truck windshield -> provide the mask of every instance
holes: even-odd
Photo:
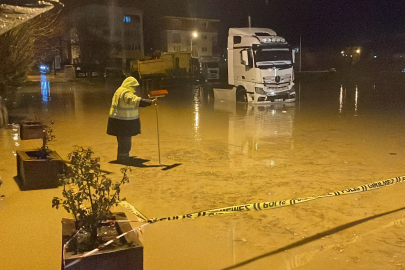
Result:
[[[257,66],[280,65],[291,65],[292,63],[292,55],[291,51],[287,48],[279,48],[281,49],[272,48],[266,49],[265,48],[261,49],[255,50],[255,61]]]

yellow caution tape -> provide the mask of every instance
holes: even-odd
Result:
[[[138,221],[145,222],[149,219],[145,216],[133,206],[127,202],[125,201],[120,201],[119,204],[120,205],[129,210],[133,213],[135,214],[138,219]]]
[[[210,216],[223,214],[230,213],[252,211],[258,211],[278,208],[281,207],[289,206],[321,198],[328,197],[350,194],[368,191],[395,184],[405,182],[405,176],[401,176],[399,177],[393,178],[364,185],[340,191],[328,193],[322,195],[296,199],[266,202],[239,205],[215,209],[197,212],[189,214],[184,215],[180,215],[162,218],[153,218],[148,220],[149,223],[154,223],[159,221],[170,220],[189,219],[204,216]]]
[[[91,255],[97,252],[98,251],[103,249],[114,242],[114,240],[112,239],[101,245],[99,247],[92,250],[82,255],[77,259],[73,261],[66,265],[65,257],[66,257],[64,254],[63,259],[64,270],[76,264],[82,260],[82,259]],[[139,227],[133,229],[129,231],[123,233],[115,237],[115,240],[117,240],[122,237],[132,232],[134,232],[137,230],[141,232],[141,228],[149,224],[150,223],[146,223]],[[63,253],[65,254],[66,248],[68,243],[78,234],[76,233],[64,246]]]
[[[311,197],[288,200],[247,204],[239,205],[209,210],[183,215],[181,215],[163,218],[153,218],[148,220],[147,217],[140,212],[132,205],[125,201],[120,201],[119,204],[134,213],[140,221],[147,222],[141,226],[124,233],[115,238],[118,239],[131,232],[136,230],[141,231],[142,227],[159,221],[170,220],[189,219],[204,216],[210,216],[229,213],[239,212],[254,211],[252,210],[258,211],[271,209],[293,205],[321,198],[335,196],[357,193],[368,191],[395,184],[405,182],[405,175],[400,177],[393,178],[386,180],[380,181],[358,187]],[[101,249],[97,248],[84,254],[78,259],[65,266],[65,269],[77,263],[82,259]],[[111,244],[114,241],[110,240],[110,241],[102,245],[103,248]]]
[[[85,253],[77,259],[71,262],[67,265],[65,265],[65,259],[63,259],[64,270],[65,269],[69,268],[74,265],[81,261],[83,258],[87,257],[104,248],[114,242],[114,240],[111,240],[90,251],[86,253]],[[119,204],[120,205],[131,211],[131,212],[135,214],[139,221],[143,222],[147,222],[147,217],[145,216],[133,206],[127,202],[125,201],[120,201]],[[150,223],[147,223],[143,224],[143,225],[121,234],[114,238],[118,239],[126,235],[131,232],[135,232],[137,230],[141,232],[142,227],[149,224]],[[64,246],[63,252],[65,253],[67,246],[72,239],[77,236],[79,230]],[[127,220],[123,221],[126,222],[130,222]],[[65,258],[65,256],[62,257]]]

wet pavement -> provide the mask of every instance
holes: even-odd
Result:
[[[336,77],[320,80],[308,80],[297,85],[297,102],[287,104],[253,105],[215,100],[211,85],[178,84],[166,88],[170,93],[159,100],[158,111],[161,163],[169,167],[159,167],[156,107],[141,108],[142,134],[134,137],[132,153],[137,161],[130,174],[130,183],[122,187],[122,196],[149,218],[159,218],[242,204],[302,198],[341,190],[404,175],[403,159],[405,155],[404,122],[405,78],[384,78],[384,82],[371,78],[361,77],[348,80]],[[400,269],[405,269],[405,215],[403,199],[405,184],[401,184],[361,193],[320,199],[297,205],[269,210],[231,214],[187,220],[162,221],[145,227],[140,238],[144,246],[144,266],[146,270],[165,269]],[[61,195],[61,188],[29,191],[21,191],[15,181],[16,171],[15,151],[41,147],[41,140],[21,141],[18,136],[18,125],[0,131],[0,176],[4,182],[0,189],[0,212],[1,222],[0,269],[59,269],[61,257],[61,218],[70,216],[62,210],[51,209],[52,197]],[[46,123],[54,122],[53,129],[56,140],[48,146],[66,160],[74,145],[91,147],[101,159],[101,168],[109,172],[112,179],[119,179],[121,165],[112,163],[116,155],[116,139],[106,134],[106,126],[111,98],[120,81],[103,82],[80,79],[70,82],[41,78],[19,91],[13,110],[15,116],[41,120]],[[116,211],[125,211],[129,217],[134,217],[128,210],[118,207]]]

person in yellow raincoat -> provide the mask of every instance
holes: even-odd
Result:
[[[130,158],[129,154],[132,146],[132,136],[135,136],[141,133],[141,127],[139,115],[139,107],[146,107],[155,104],[155,100],[140,98],[135,93],[135,87],[139,86],[138,81],[133,77],[128,77],[123,82],[121,86],[116,91],[112,99],[107,128],[107,134],[117,137],[118,146],[117,157],[117,162],[127,162]]]

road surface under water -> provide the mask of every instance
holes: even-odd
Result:
[[[167,88],[169,95],[158,99],[158,105],[141,109],[142,134],[133,138],[132,154],[137,161],[130,174],[130,183],[122,187],[122,196],[149,218],[162,218],[229,206],[303,198],[351,188],[378,181],[404,175],[405,140],[403,134],[405,127],[405,81],[403,77],[380,81],[370,78],[350,79],[330,78],[297,83],[297,99],[295,103],[282,104],[255,105],[215,100],[212,90],[215,85],[178,84]],[[144,266],[146,270],[165,269],[368,269],[405,269],[405,215],[403,197],[405,182],[395,185],[361,193],[319,199],[297,205],[267,210],[243,212],[184,220],[166,220],[145,226],[140,237],[144,245]],[[23,88],[18,93],[14,110],[15,114],[54,123],[52,127],[56,140],[48,146],[66,158],[75,145],[91,147],[101,159],[102,169],[112,172],[111,177],[119,179],[121,165],[112,163],[116,156],[116,139],[105,133],[111,97],[121,82],[94,83],[84,79],[71,82],[49,82],[44,77],[42,81]],[[14,154],[16,150],[37,148],[42,144],[39,140],[21,141],[15,135],[17,130],[9,129],[1,132],[1,175],[5,183],[0,190],[6,197],[0,204],[2,223],[0,253],[0,269],[57,269],[60,264],[60,219],[69,214],[50,208],[53,196],[61,196],[61,188],[35,191],[20,191],[13,178],[16,174]],[[128,211],[118,207],[116,211],[125,211],[129,217],[135,217]],[[160,146],[160,156],[158,149],[158,133]],[[146,92],[139,91],[140,95],[146,96]]]

